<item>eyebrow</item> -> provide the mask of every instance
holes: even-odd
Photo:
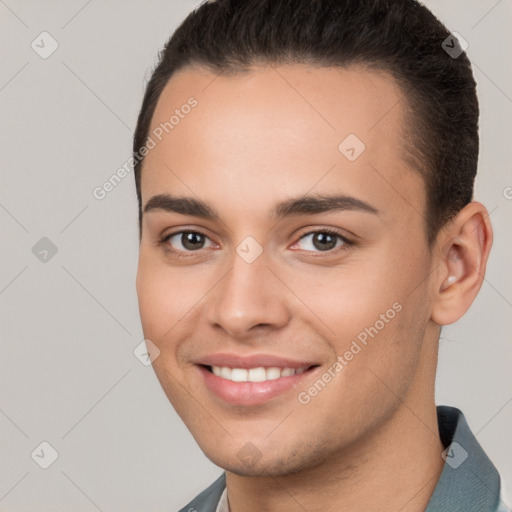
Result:
[[[288,217],[299,215],[313,215],[341,211],[357,211],[379,215],[378,209],[359,199],[344,195],[310,195],[297,198],[293,198],[277,203],[270,213],[271,220],[278,220]],[[148,200],[143,210],[144,214],[150,211],[158,210],[192,216],[210,220],[220,220],[220,215],[214,208],[201,200],[191,197],[173,196],[169,194],[160,194],[152,197]]]

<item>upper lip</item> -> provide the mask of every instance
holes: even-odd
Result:
[[[314,362],[305,360],[295,360],[268,354],[255,354],[246,356],[242,356],[237,354],[223,353],[217,353],[202,357],[195,362],[199,365],[250,369],[248,368],[267,367],[292,368],[295,369],[312,366],[319,364]]]

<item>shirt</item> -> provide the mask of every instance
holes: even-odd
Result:
[[[431,497],[425,512],[498,512],[509,510],[500,499],[500,478],[498,472],[472,433],[462,412],[457,408],[445,406],[437,406],[437,413],[438,423],[441,441],[445,449],[442,455],[445,463],[437,484]],[[218,479],[179,512],[229,512],[225,472]]]

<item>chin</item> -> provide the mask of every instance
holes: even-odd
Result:
[[[224,470],[239,476],[250,477],[281,477],[300,473],[322,463],[324,459],[318,451],[307,454],[302,453],[299,451],[294,451],[293,455],[276,453],[273,449],[267,454],[246,448],[252,443],[248,443],[244,446],[246,449],[244,453],[244,447],[233,455],[225,456],[225,454],[213,453],[204,452],[211,462]]]

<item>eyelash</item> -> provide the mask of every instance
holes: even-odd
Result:
[[[326,229],[321,229],[310,231],[301,235],[293,245],[294,245],[307,236],[321,233],[337,237],[344,243],[340,246],[326,251],[303,251],[310,253],[312,252],[320,255],[314,257],[321,257],[325,255],[329,256],[341,250],[347,250],[356,243],[350,240],[337,231],[331,228],[324,228]],[[171,238],[179,234],[187,233],[198,234],[204,237],[209,238],[208,236],[200,231],[194,230],[180,230],[165,235],[158,241],[158,245],[160,245],[164,248],[165,252],[180,258],[188,258],[201,251],[201,249],[194,251],[183,251],[172,248],[168,243]]]

